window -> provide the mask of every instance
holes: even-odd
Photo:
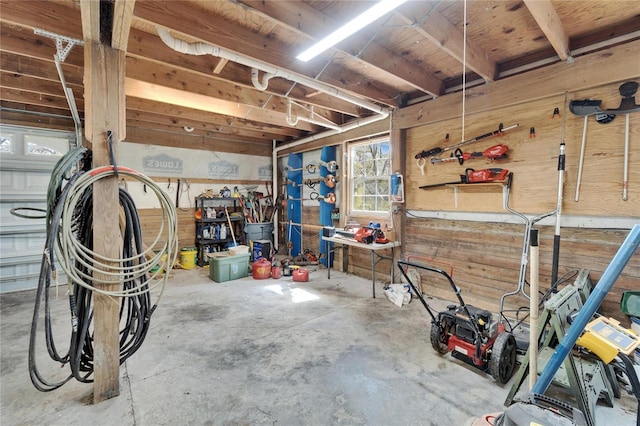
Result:
[[[13,135],[9,134],[4,134],[6,135],[0,135],[0,152],[5,153],[13,153],[13,145],[12,143]]]
[[[365,143],[352,145],[350,149],[351,181],[351,211],[387,213],[389,209],[389,179],[391,166],[390,161],[390,144],[388,139]]]
[[[24,139],[25,143],[25,154],[30,155],[60,156],[67,152],[69,148],[69,140],[66,138],[60,138],[48,136],[34,135],[25,135]]]

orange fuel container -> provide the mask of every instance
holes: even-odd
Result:
[[[280,267],[278,266],[273,266],[271,270],[271,276],[273,279],[277,279],[281,278],[282,274],[282,271]]]
[[[271,277],[271,263],[266,258],[261,258],[253,262],[252,267],[252,274],[254,279],[266,279]]]
[[[300,282],[307,282],[309,278],[309,273],[308,269],[302,268],[298,268],[293,271],[293,281]]]

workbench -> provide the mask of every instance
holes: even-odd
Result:
[[[373,298],[375,298],[375,265],[382,260],[391,260],[391,274],[390,272],[391,283],[395,278],[394,260],[395,248],[402,244],[398,241],[393,241],[381,244],[377,243],[366,244],[347,237],[342,237],[337,235],[330,237],[323,236],[322,239],[326,245],[327,260],[331,260],[331,254],[335,251],[335,247],[331,247],[331,243],[341,244],[343,251],[343,259],[348,259],[348,251],[350,246],[359,248],[369,250],[371,254],[371,264],[372,288]],[[391,249],[391,257],[386,256],[379,254],[380,250]],[[328,279],[330,279],[331,261],[327,262]]]

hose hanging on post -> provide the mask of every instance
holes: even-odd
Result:
[[[32,382],[39,391],[50,391],[58,388],[73,378],[83,382],[92,382],[94,354],[93,348],[92,309],[95,275],[100,274],[108,277],[100,282],[118,283],[120,290],[112,292],[99,291],[114,297],[123,297],[120,310],[120,365],[140,347],[147,334],[151,317],[163,293],[167,275],[155,285],[150,282],[160,274],[151,270],[158,265],[167,272],[175,262],[178,250],[176,211],[166,193],[147,177],[131,169],[110,166],[87,170],[91,154],[84,148],[72,150],[60,160],[54,169],[49,187],[47,217],[47,239],[44,251],[30,335],[29,369]],[[133,199],[122,187],[119,191],[123,245],[120,259],[109,259],[93,253],[93,195],[92,186],[95,181],[117,174],[122,174],[141,181],[156,193],[161,207],[162,219],[157,236],[148,250],[143,250],[141,225]],[[53,338],[49,302],[49,292],[52,278],[57,286],[56,257],[69,279],[69,301],[72,328],[69,350],[64,356],[58,353]],[[70,363],[71,374],[59,382],[49,381],[40,374],[36,364],[36,339],[39,316],[44,301],[45,334],[48,353],[53,360],[62,364]],[[151,304],[150,290],[161,286],[155,304]],[[80,170],[70,176],[67,184],[62,186],[66,176],[70,175],[75,164],[83,165]],[[153,247],[162,247],[158,253],[150,254]],[[162,240],[167,241],[162,245],[158,243]]]

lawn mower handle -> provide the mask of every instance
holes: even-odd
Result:
[[[430,309],[426,303],[423,299],[421,294],[416,290],[411,281],[407,276],[404,271],[404,267],[415,267],[415,268],[428,270],[442,275],[447,279],[459,302],[460,306],[464,309],[466,315],[470,318],[472,318],[471,314],[468,310],[460,294],[460,289],[456,286],[451,277],[448,273],[440,269],[432,267],[427,265],[421,264],[416,264],[399,260],[397,263],[398,267],[405,278],[409,283],[420,299],[427,310],[432,317],[435,322],[435,317]]]

